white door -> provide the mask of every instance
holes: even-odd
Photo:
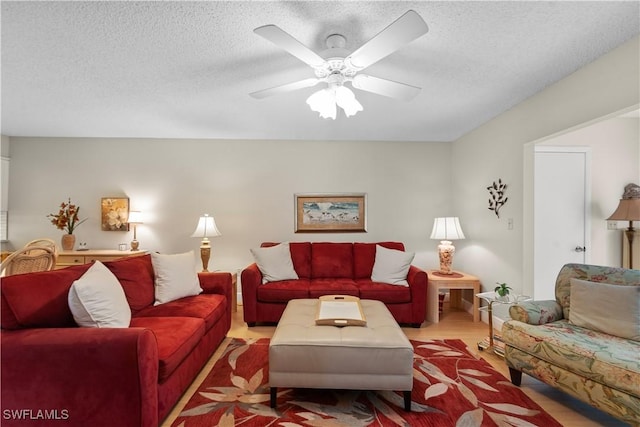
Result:
[[[590,195],[589,174],[590,152],[588,147],[565,147],[537,146],[535,150],[534,165],[534,300],[555,300],[555,283],[557,275],[562,266],[567,263],[587,263],[589,258],[590,214]]]

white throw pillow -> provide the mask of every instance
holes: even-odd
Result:
[[[177,254],[165,254],[151,253],[151,257],[155,279],[155,300],[154,305],[163,304],[181,298],[200,294],[202,291],[196,270],[197,270],[196,262],[193,251]]]
[[[640,286],[630,286],[606,284],[571,278],[570,283],[571,288],[569,320],[572,324],[583,327],[640,342]]]
[[[290,251],[290,247],[288,243],[281,243],[277,245],[269,247],[250,249],[256,263],[263,276],[262,283],[286,280],[297,280],[299,277],[294,268]]]
[[[131,316],[131,310],[128,304],[123,288],[114,274],[100,262],[96,261],[81,277],[73,282],[68,295],[68,304],[76,323],[80,326],[85,327],[108,328],[124,328],[129,327]]]
[[[410,267],[415,255],[415,253],[389,249],[376,244],[376,255],[371,277],[372,281],[386,283],[403,286],[409,286],[406,279]]]

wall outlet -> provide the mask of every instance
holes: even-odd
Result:
[[[618,222],[616,221],[607,221],[607,230],[617,230],[618,228]]]

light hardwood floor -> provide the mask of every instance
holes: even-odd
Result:
[[[523,375],[521,389],[525,393],[564,426],[571,427],[594,427],[598,426],[615,427],[628,425],[600,411],[527,375]],[[502,358],[490,352],[479,351],[476,343],[488,334],[488,325],[482,322],[474,323],[470,314],[461,310],[450,309],[446,302],[438,324],[424,323],[421,328],[402,328],[409,339],[436,339],[457,338],[463,340],[468,346],[472,353],[479,355],[487,361],[507,378],[509,378],[508,370]],[[237,312],[232,314],[232,324],[227,340],[231,338],[270,338],[275,330],[275,326],[259,326],[248,328],[242,317],[242,308],[240,305]],[[209,372],[225,345],[223,344],[220,349],[215,353],[183,397],[162,424],[162,427],[169,427]]]

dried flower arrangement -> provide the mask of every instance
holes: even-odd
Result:
[[[50,214],[46,216],[51,219],[51,223],[61,230],[66,230],[67,234],[73,234],[74,229],[88,219],[79,220],[79,213],[80,207],[72,204],[69,197],[68,203],[62,202],[58,214]]]

